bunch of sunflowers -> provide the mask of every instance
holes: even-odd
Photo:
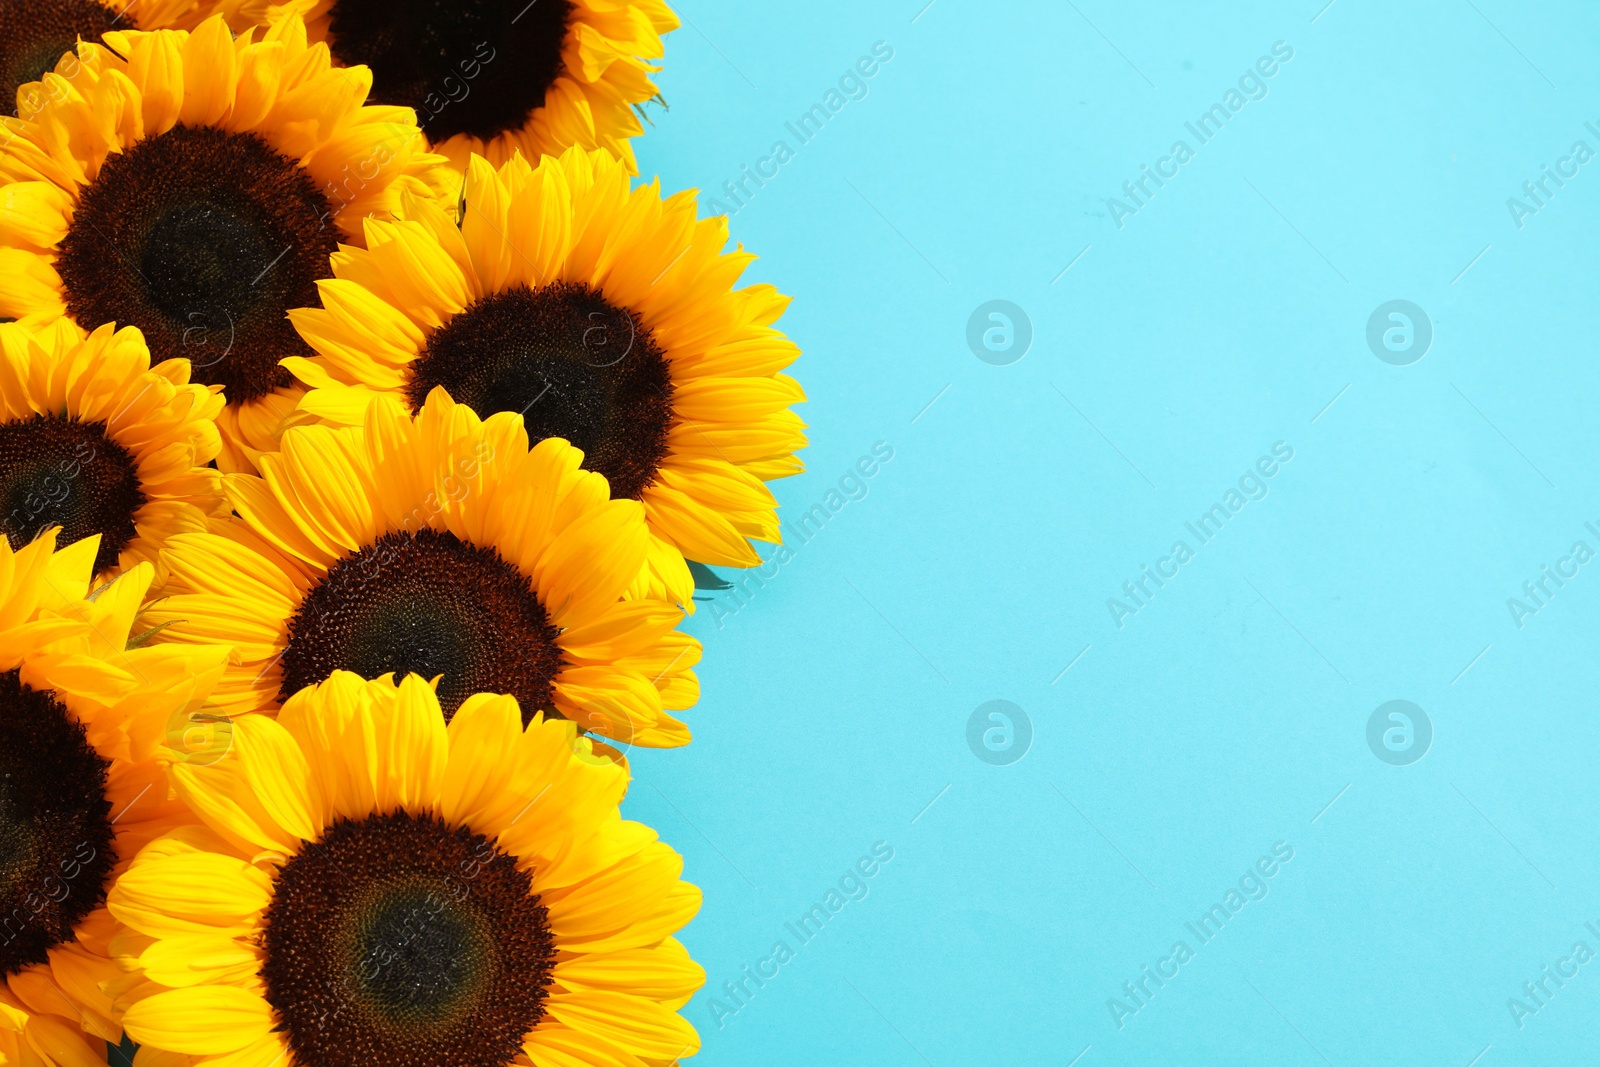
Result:
[[[679,630],[695,586],[688,563],[757,564],[751,540],[780,540],[769,481],[799,471],[801,389],[783,372],[799,351],[774,325],[787,301],[768,285],[735,287],[751,256],[729,251],[725,218],[697,218],[696,196],[638,183],[631,147],[674,14],[659,0],[137,0],[120,11],[90,0],[2,0],[0,14],[0,122],[0,806],[0,1063],[89,1067],[133,1042],[139,1067],[665,1066],[699,1049],[681,1009],[705,977],[675,936],[701,903],[676,852],[620,813],[631,746],[683,746],[701,646]]]

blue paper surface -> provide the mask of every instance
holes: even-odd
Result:
[[[689,628],[706,644],[690,748],[631,754],[636,779],[625,808],[681,851],[706,903],[682,938],[709,974],[685,1012],[703,1036],[702,1065],[1575,1065],[1600,1053],[1600,728],[1595,718],[1600,594],[1595,235],[1600,231],[1600,6],[1493,1],[1194,4],[899,2],[760,5],[684,0],[638,160],[669,191],[695,186],[758,260],[746,274],[795,297],[781,324],[802,347],[808,472],[775,484],[791,550],[702,603]]]

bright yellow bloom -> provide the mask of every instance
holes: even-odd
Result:
[[[309,354],[283,316],[286,309],[311,303],[340,239],[359,242],[363,216],[391,212],[403,190],[423,194],[448,174],[405,108],[366,106],[370,71],[332,67],[326,46],[309,44],[298,19],[280,20],[259,42],[249,30],[235,40],[220,14],[192,31],[107,31],[103,45],[86,43],[42,80],[43,102],[25,119],[6,119],[0,131],[0,314],[36,331],[64,318],[87,332],[109,322],[141,329],[155,361],[189,358],[194,380],[223,388],[229,404],[219,416],[223,469],[248,469],[255,453],[269,448],[300,392],[278,362],[284,355]]]
[[[650,78],[663,54],[662,35],[680,26],[676,16],[663,0],[460,0],[291,0],[283,10],[303,11],[313,40],[327,40],[337,61],[372,67],[374,101],[414,108],[434,150],[448,156],[459,173],[475,152],[500,165],[519,151],[530,158],[559,153],[570,147],[605,148],[636,172],[630,139],[644,132],[635,108],[658,95]]]
[[[0,324],[0,496],[12,509],[0,517],[0,528],[14,549],[22,547],[44,530],[59,525],[63,545],[99,534],[98,572],[154,560],[164,539],[180,531],[205,529],[212,516],[226,512],[219,474],[207,465],[219,454],[220,442],[213,420],[224,401],[204,385],[190,384],[188,361],[172,359],[153,368],[138,329],[103,326],[83,340],[71,324],[59,321],[36,337],[14,324]]]
[[[761,562],[749,539],[780,542],[775,499],[763,483],[803,469],[794,452],[805,444],[804,426],[788,406],[805,399],[800,386],[782,371],[800,354],[796,345],[773,326],[789,301],[768,284],[732,288],[752,255],[722,252],[729,235],[724,217],[697,220],[692,191],[663,199],[656,184],[630,190],[626,168],[604,153],[573,149],[534,168],[518,156],[497,170],[475,158],[466,177],[465,212],[459,230],[436,202],[402,197],[398,221],[368,220],[365,249],[343,248],[334,258],[334,279],[318,283],[322,307],[294,310],[290,318],[318,355],[284,363],[310,390],[300,410],[333,423],[357,423],[373,401],[413,410],[439,384],[483,416],[503,410],[521,414],[533,438],[564,437],[585,451],[585,467],[607,475],[613,495],[643,503],[654,539],[650,560],[657,594],[689,606],[693,585],[683,560],[747,567]]]
[[[118,938],[117,954],[137,976],[119,1000],[129,1034],[149,1048],[185,1055],[195,1067],[306,1067],[359,1062],[394,1067],[672,1063],[698,1050],[698,1036],[677,1011],[703,982],[705,974],[672,936],[697,912],[701,893],[679,879],[683,860],[648,828],[618,816],[628,773],[592,748],[571,723],[536,716],[526,726],[513,698],[474,695],[446,725],[432,689],[414,674],[397,685],[339,672],[291,697],[275,720],[253,714],[234,721],[234,748],[211,766],[175,765],[173,783],[206,825],[159,839],[142,852],[111,894],[110,909],[129,930]]]
[[[83,1066],[105,1056],[101,1040],[121,1040],[110,996],[101,984],[118,982],[122,972],[108,954],[115,924],[104,906],[107,890],[146,843],[194,820],[173,792],[158,754],[170,734],[179,738],[222,670],[226,648],[147,647],[138,610],[154,573],[149,563],[140,564],[90,593],[97,538],[91,536],[57,552],[52,530],[18,551],[0,540],[0,841],[0,915],[6,916],[0,950],[0,1053],[7,1063]]]
[[[581,455],[561,440],[530,446],[520,419],[508,413],[482,420],[438,390],[415,418],[393,405],[372,405],[364,427],[302,426],[284,433],[281,452],[261,457],[262,474],[226,476],[226,495],[241,519],[223,532],[181,534],[169,540],[161,558],[169,577],[146,617],[165,626],[156,640],[228,644],[237,651],[215,699],[231,712],[273,711],[280,701],[344,668],[372,679],[388,672],[437,677],[447,714],[479,691],[514,695],[529,719],[538,711],[556,712],[597,733],[630,744],[669,748],[687,743],[690,732],[666,710],[690,707],[698,697],[699,642],[675,630],[683,611],[666,602],[644,598],[639,587],[649,539],[639,503],[609,498],[604,478],[578,469]]]

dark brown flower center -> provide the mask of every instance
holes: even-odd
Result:
[[[116,27],[117,14],[93,0],[5,0],[0,6],[0,112],[8,116],[17,116],[17,91],[22,85],[40,80],[46,72],[53,70],[63,55],[74,50],[80,36],[84,41],[98,42],[102,34]],[[38,109],[38,102],[25,102],[23,112],[24,116]],[[132,29],[131,24],[123,23],[121,28]]]
[[[107,158],[94,180],[83,189],[57,263],[70,316],[88,328],[107,322],[140,327],[156,361],[180,357],[191,360],[194,381],[224,386],[229,403],[250,401],[291,383],[291,375],[278,363],[285,356],[313,354],[285,316],[290,308],[321,306],[314,282],[331,275],[329,257],[339,244],[333,209],[305,171],[254,134],[180,125]]]
[[[461,132],[486,140],[524,126],[532,112],[544,104],[547,92],[563,70],[562,55],[572,5],[566,0],[336,0],[330,15],[330,43],[336,58],[345,65],[366,64],[373,70],[373,102],[414,107],[421,127],[436,143]]]
[[[105,790],[109,763],[89,745],[84,728],[52,694],[22,685],[16,670],[0,674],[0,974],[10,976],[31,965],[46,962],[48,950],[75,939],[75,927],[104,902],[115,855],[111,806]]]
[[[587,286],[557,283],[536,288],[520,287],[479,299],[434,332],[412,368],[407,397],[416,410],[435,386],[443,386],[457,402],[470,406],[482,418],[503,410],[521,413],[532,441],[559,436],[585,452],[584,468],[606,475],[614,498],[636,498],[650,485],[667,450],[667,437],[673,421],[671,374],[663,352],[634,313],[614,306]]]
[[[104,423],[79,421],[62,415],[38,415],[0,425],[0,526],[13,550],[23,547],[53,525],[62,527],[56,543],[60,548],[94,534],[102,535],[94,567],[98,572],[115,565],[121,552],[136,535],[135,514],[146,503],[132,455],[106,435]]]
[[[397,680],[412,672],[430,680],[442,675],[436,692],[447,721],[467,697],[482,691],[516,696],[526,723],[538,710],[552,710],[551,688],[562,661],[556,632],[526,576],[492,550],[465,543],[449,533],[426,528],[416,533],[391,533],[337,563],[305,597],[289,625],[289,636],[282,660],[281,700],[341,669],[372,678],[393,671]]]
[[[531,892],[531,875],[485,837],[426,816],[397,812],[335,822],[319,840],[306,845],[278,871],[262,939],[266,999],[278,1011],[294,1060],[309,1067],[383,1064],[387,1067],[503,1067],[519,1055],[524,1037],[540,1021],[555,960],[547,912]]]

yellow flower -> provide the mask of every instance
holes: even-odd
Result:
[[[661,35],[679,27],[678,19],[663,0],[489,0],[298,0],[284,9],[303,11],[313,40],[327,40],[337,62],[373,68],[373,99],[382,103],[412,107],[435,148],[462,172],[474,152],[500,164],[519,151],[533,159],[571,147],[604,148],[636,170],[630,139],[644,132],[634,108],[658,95],[650,78],[663,51]]]
[[[89,593],[97,540],[92,536],[56,552],[53,530],[16,552],[0,540],[0,843],[0,915],[5,916],[0,951],[0,1053],[8,1064],[47,1063],[79,1067],[105,1055],[100,1040],[120,1041],[121,1030],[104,984],[119,981],[122,971],[109,955],[115,924],[104,906],[107,892],[141,847],[194,819],[172,791],[159,753],[169,732],[179,732],[222,672],[226,648],[145,647],[137,612],[154,572],[148,562]]]
[[[175,359],[153,368],[138,329],[103,326],[83,340],[64,320],[34,337],[15,324],[0,324],[0,497],[11,510],[0,516],[0,528],[13,548],[20,548],[45,529],[60,526],[63,546],[99,534],[96,572],[154,560],[163,541],[176,532],[204,529],[217,512],[227,513],[218,473],[207,466],[217,455],[221,444],[213,421],[223,399],[204,386],[188,384],[189,363]]]
[[[300,393],[278,360],[308,351],[283,316],[286,309],[316,302],[315,282],[329,275],[328,259],[341,238],[359,242],[362,216],[391,211],[402,191],[424,193],[450,172],[429,152],[409,110],[364,105],[371,72],[332,67],[326,46],[307,44],[304,25],[293,17],[280,21],[258,42],[249,31],[234,39],[220,13],[192,31],[108,31],[101,44],[86,43],[40,82],[44,100],[26,119],[5,119],[0,130],[0,314],[36,331],[64,318],[87,332],[107,323],[140,328],[155,361],[189,358],[194,380],[224,389],[228,404],[218,418],[224,446],[217,462],[225,469],[248,469],[255,453],[269,448]]]
[[[431,687],[413,674],[397,685],[338,672],[289,699],[276,720],[254,714],[236,720],[233,750],[211,766],[175,765],[173,784],[206,825],[169,835],[146,848],[111,893],[110,909],[129,931],[118,939],[118,955],[140,980],[120,998],[132,1038],[200,1065],[314,1067],[360,1063],[399,1067],[672,1063],[699,1049],[694,1027],[676,1013],[705,979],[674,935],[699,909],[700,892],[679,879],[683,860],[644,826],[619,819],[627,771],[596,753],[571,723],[536,716],[525,727],[516,701],[506,696],[474,695],[446,725]]]
[[[580,454],[563,441],[545,441],[531,449],[520,419],[505,413],[483,421],[438,390],[415,419],[393,405],[373,405],[364,427],[302,426],[284,433],[281,452],[261,457],[262,475],[228,474],[224,491],[241,519],[222,532],[181,534],[170,539],[161,557],[169,578],[146,617],[163,628],[156,640],[232,645],[237,651],[215,699],[230,712],[272,711],[283,699],[343,668],[370,678],[413,671],[438,682],[447,715],[479,691],[515,695],[528,719],[543,709],[621,742],[665,748],[688,743],[689,731],[665,710],[690,707],[698,697],[698,642],[674,629],[683,614],[675,605],[637,596],[648,540],[642,508],[636,502],[609,499],[604,478],[579,470]]]
[[[725,218],[696,220],[693,192],[662,199],[656,184],[631,190],[625,167],[604,153],[573,149],[532,169],[519,155],[496,171],[482,157],[474,160],[465,179],[465,212],[459,230],[436,202],[403,197],[397,221],[368,220],[366,249],[343,248],[334,258],[334,279],[318,283],[322,307],[292,310],[290,318],[318,355],[284,364],[312,390],[301,403],[302,412],[336,423],[353,424],[373,400],[414,410],[436,385],[483,416],[502,411],[520,412],[533,438],[563,437],[585,452],[585,467],[607,475],[613,496],[642,502],[654,537],[650,560],[657,593],[688,607],[694,587],[682,557],[710,564],[753,566],[761,561],[748,540],[781,541],[774,498],[763,483],[801,470],[794,452],[805,444],[804,426],[788,406],[805,398],[797,382],[781,372],[800,352],[773,324],[788,304],[770,285],[732,288],[752,255],[722,252],[728,238]]]

